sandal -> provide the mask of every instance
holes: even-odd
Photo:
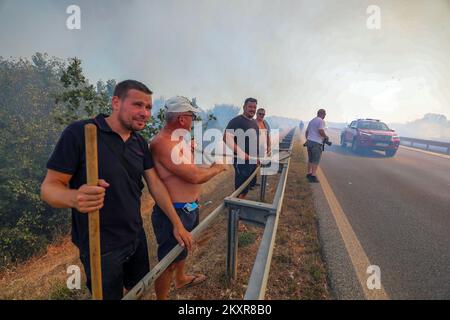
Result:
[[[193,279],[189,282],[185,284],[179,288],[176,288],[176,290],[180,290],[185,288],[189,288],[190,287],[195,286],[204,282],[207,280],[207,276],[203,275],[194,275]]]

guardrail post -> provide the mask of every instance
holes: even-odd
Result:
[[[228,218],[227,241],[227,245],[226,274],[229,281],[233,281],[236,279],[237,267],[238,239],[238,233],[239,213],[239,209],[230,209]]]
[[[261,182],[260,197],[260,201],[263,202],[264,202],[265,198],[266,187],[267,183],[267,175],[263,174],[261,174]]]

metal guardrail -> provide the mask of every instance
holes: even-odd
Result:
[[[234,279],[236,275],[237,263],[237,222],[241,220],[264,228],[263,236],[260,244],[244,298],[246,300],[259,300],[264,299],[269,272],[281,208],[284,196],[284,192],[286,184],[290,161],[290,156],[295,129],[292,129],[284,138],[280,145],[280,150],[288,151],[290,155],[280,158],[280,168],[281,174],[272,204],[240,199],[229,197],[225,198],[226,205],[230,210],[229,217],[228,240],[227,274],[230,279]],[[264,197],[266,181],[267,176],[263,175],[261,185],[261,202]]]
[[[283,201],[290,161],[290,158],[284,165],[279,183],[275,194],[274,201],[272,205],[272,209],[275,209],[275,215],[268,216],[265,226],[262,240],[257,254],[244,299],[249,300],[264,299],[270,268],[274,244],[275,242],[276,234]]]
[[[281,210],[292,148],[292,144],[295,128],[294,128],[280,141],[279,148],[280,151],[288,151],[287,155],[279,159],[281,175],[275,195],[273,203],[269,204],[254,201],[239,199],[237,197],[242,191],[260,171],[261,167],[260,165],[248,179],[216,208],[191,232],[193,239],[197,239],[202,232],[217,218],[225,207],[229,208],[227,240],[228,241],[227,254],[227,275],[230,280],[235,279],[237,267],[238,226],[239,220],[256,224],[265,228],[263,236],[251,275],[247,291],[245,295],[245,299],[263,299],[264,297],[278,222],[279,214]],[[132,289],[127,293],[123,300],[136,300],[141,298],[148,290],[153,283],[170,265],[175,259],[184,249],[178,244]],[[262,175],[261,190],[261,201],[264,200],[267,181],[267,176]]]
[[[418,147],[413,145],[416,144],[425,145],[427,150],[430,150],[430,146],[440,147],[445,148],[447,148],[447,154],[450,154],[450,143],[438,141],[429,140],[412,138],[406,137],[401,136],[400,139],[401,144],[404,144],[401,142],[408,142],[408,146],[418,148]]]

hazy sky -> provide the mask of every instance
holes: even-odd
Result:
[[[191,0],[128,1],[106,0],[83,1],[47,0],[0,0],[0,55],[4,57],[30,56],[37,51],[64,58],[76,56],[82,59],[85,72],[92,82],[113,78],[119,80],[131,78],[143,81],[159,96],[169,97],[176,94],[195,97],[202,108],[209,108],[218,103],[228,103],[240,106],[248,95],[258,98],[260,106],[266,107],[267,114],[306,119],[311,118],[318,107],[327,108],[329,121],[348,121],[356,117],[377,117],[389,122],[402,122],[414,120],[429,112],[441,113],[450,118],[450,0],[353,0],[315,1]],[[66,7],[76,3],[81,9],[81,30],[66,29]],[[366,11],[369,5],[377,5],[381,10],[381,29],[373,30],[367,29],[367,19],[371,16]]]

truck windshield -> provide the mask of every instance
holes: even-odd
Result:
[[[388,131],[389,130],[388,126],[384,123],[380,122],[366,121],[360,121],[357,126],[359,129],[378,130]]]

